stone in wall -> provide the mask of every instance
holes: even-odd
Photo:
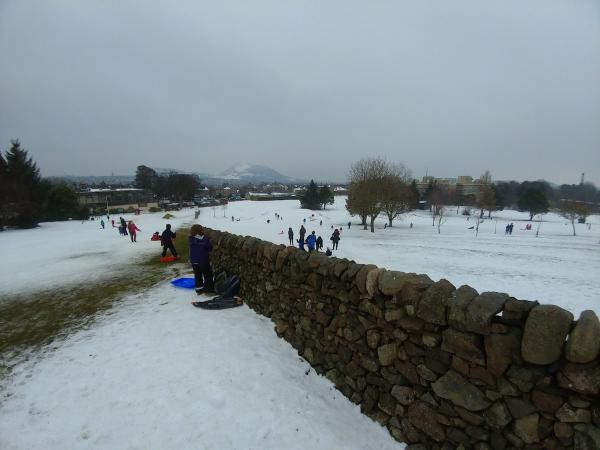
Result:
[[[465,330],[485,335],[491,334],[491,324],[492,318],[502,310],[504,304],[509,298],[507,294],[492,292],[484,292],[472,300],[466,307],[466,317]]]
[[[442,377],[432,384],[433,391],[440,397],[449,400],[456,405],[460,406],[470,411],[480,411],[488,407],[490,403],[479,389],[473,385],[457,372],[450,370]]]
[[[565,355],[568,360],[575,363],[587,363],[591,362],[597,358],[600,352],[600,322],[594,311],[587,310],[582,312],[578,321],[570,335],[566,347]]]
[[[526,321],[521,347],[521,352],[524,360],[531,363],[543,365],[553,363],[559,359],[561,355],[565,339],[570,330],[573,319],[573,315],[569,312],[559,307],[551,305],[538,305],[532,309]]]
[[[439,325],[447,325],[447,303],[455,289],[455,288],[449,281],[442,279],[429,287],[423,295],[418,305],[416,315],[427,322]]]

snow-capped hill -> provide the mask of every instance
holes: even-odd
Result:
[[[295,180],[276,171],[268,167],[259,165],[252,165],[243,163],[239,163],[232,166],[226,170],[215,176],[227,180],[236,180],[248,182],[278,182],[287,183],[294,182]]]

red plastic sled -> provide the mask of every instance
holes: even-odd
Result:
[[[172,262],[178,259],[173,256],[164,256],[166,257],[161,257],[160,260],[162,262]]]

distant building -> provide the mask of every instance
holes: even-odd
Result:
[[[417,189],[421,195],[425,193],[429,184],[435,181],[435,183],[443,187],[454,188],[459,196],[470,196],[475,195],[479,192],[482,185],[486,183],[479,179],[474,179],[470,176],[459,176],[456,178],[436,178],[432,176],[424,176],[420,182],[416,182]]]
[[[93,212],[98,210],[105,211],[108,205],[109,210],[121,210],[125,211],[153,207],[157,207],[158,203],[150,192],[142,189],[130,188],[126,188],[108,189],[91,189],[84,191],[78,192],[78,201],[80,205],[88,207]]]

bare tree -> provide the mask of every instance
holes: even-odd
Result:
[[[389,228],[393,226],[393,220],[400,215],[409,211],[413,202],[412,199],[412,192],[409,187],[410,175],[410,171],[403,165],[390,164],[389,168],[390,172],[382,181],[382,189],[381,204],[383,213],[387,216]]]
[[[361,195],[360,190],[360,186],[358,183],[354,183],[349,186],[348,191],[348,196],[346,200],[346,208],[351,216],[358,215],[361,219],[361,224],[364,228],[363,229],[367,230],[367,223],[368,205],[366,204],[367,200]]]
[[[227,201],[226,203],[225,201],[224,204],[223,202],[221,206],[223,213],[223,217],[226,217],[226,213],[228,205]]]
[[[573,231],[573,236],[576,236],[575,222],[581,218],[585,218],[590,214],[586,207],[582,204],[578,202],[570,200],[563,200],[560,206],[560,214],[567,219],[571,223]]]
[[[440,206],[437,211],[437,216],[436,214],[435,219],[437,226],[438,234],[442,233],[441,232],[441,227],[447,220],[447,211],[445,207],[444,206]]]
[[[351,166],[349,176],[350,181],[349,196],[347,203],[347,209],[352,214],[359,214],[363,219],[363,224],[366,230],[366,218],[369,218],[371,232],[374,232],[374,222],[377,217],[382,211],[382,204],[385,181],[391,173],[390,164],[381,158],[366,158],[358,161]]]
[[[429,194],[428,198],[430,205],[430,209],[432,216],[432,226],[435,226],[436,222],[436,219],[440,212],[444,207],[444,197],[443,192],[439,189],[433,189]]]

